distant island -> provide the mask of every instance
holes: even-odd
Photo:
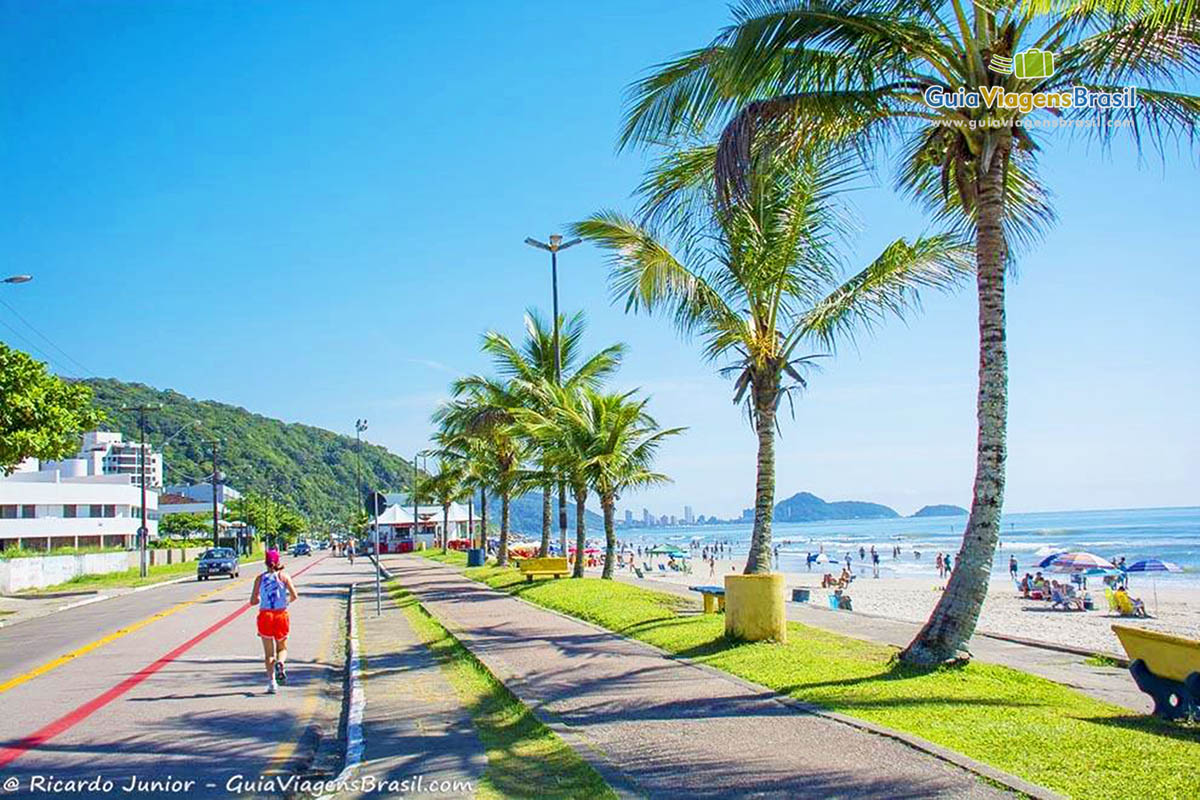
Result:
[[[955,505],[941,504],[935,505],[926,505],[910,516],[915,518],[920,517],[936,517],[959,516],[967,516],[969,513],[967,509]]]
[[[858,501],[842,501],[828,502],[808,492],[800,492],[777,504],[775,508],[775,520],[781,522],[803,522],[829,520],[875,519],[897,518],[901,516],[894,509],[880,504]]]

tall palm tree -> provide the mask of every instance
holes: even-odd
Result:
[[[765,158],[749,179],[748,203],[726,209],[691,199],[705,172],[688,167],[703,161],[692,152],[669,157],[643,188],[652,195],[672,183],[679,188],[648,199],[651,206],[666,210],[670,239],[679,254],[653,229],[614,212],[599,213],[574,226],[575,233],[611,251],[613,294],[625,297],[627,310],[665,311],[684,335],[701,335],[707,359],[734,359],[722,372],[735,372],[734,403],[745,403],[758,440],[754,527],[745,573],[769,572],[775,485],[775,440],[780,402],[805,383],[804,372],[813,365],[814,355],[800,350],[809,345],[828,347],[858,326],[870,326],[889,314],[900,315],[916,305],[920,287],[950,287],[965,273],[969,260],[963,246],[948,235],[895,241],[862,271],[843,281],[837,245],[848,229],[838,196],[856,176],[850,159],[828,154],[803,159]]]
[[[547,401],[541,406],[548,411],[525,411],[520,417],[532,436],[542,443],[552,463],[567,475],[575,497],[577,520],[575,577],[583,578],[586,528],[582,522],[589,488],[597,493],[603,513],[606,544],[606,554],[602,577],[611,580],[616,556],[615,504],[621,492],[669,482],[668,476],[652,471],[655,454],[663,440],[683,432],[683,428],[661,429],[645,409],[647,401],[634,399],[634,393],[602,393],[587,387],[571,390],[549,386],[545,389]]]
[[[836,140],[866,150],[881,146],[898,155],[897,186],[926,204],[935,218],[953,220],[974,236],[980,353],[977,407],[977,455],[971,509],[954,573],[929,620],[901,657],[909,663],[931,664],[968,655],[962,649],[974,630],[986,592],[999,529],[1005,481],[1007,403],[1005,272],[1011,260],[1010,244],[1029,244],[1053,217],[1048,191],[1037,176],[1038,130],[1028,124],[1032,116],[1054,123],[1056,135],[1087,134],[1106,146],[1124,131],[1141,147],[1148,140],[1162,153],[1173,139],[1194,143],[1200,116],[1200,97],[1187,91],[1200,71],[1200,24],[1191,1],[1132,3],[1121,0],[1054,3],[1008,0],[985,2],[914,0],[749,0],[735,9],[735,22],[706,47],[669,62],[636,85],[623,136],[625,142],[655,143],[719,126],[724,128],[716,161],[723,201],[743,202],[747,169],[760,148],[800,148]],[[1115,92],[1136,85],[1136,102],[1126,107],[1079,105],[1023,111],[985,103],[965,108],[933,107],[927,94],[963,91],[1062,92],[1078,85],[1094,91]],[[1018,70],[996,71],[992,58],[1010,59],[1031,47],[1053,53],[1055,67],[1047,77],[1018,77]]]
[[[491,462],[491,482],[501,501],[500,537],[497,565],[507,565],[510,521],[510,503],[512,496],[522,488],[521,465],[528,452],[516,424],[515,413],[521,406],[520,395],[508,384],[476,375],[456,381],[452,386],[453,399],[435,411],[434,419],[445,435],[470,437]]]
[[[473,494],[473,488],[468,482],[467,471],[464,465],[455,458],[440,459],[436,470],[421,481],[420,493],[440,505],[443,513],[443,523],[441,541],[441,548],[443,553],[447,552],[449,535],[449,511],[452,504],[470,499]]]
[[[539,402],[546,396],[538,390],[541,382],[553,382],[557,373],[553,326],[541,317],[536,310],[529,309],[525,317],[525,337],[519,346],[502,334],[492,331],[485,334],[482,350],[491,356],[499,374],[513,382],[513,390],[521,394],[526,404]],[[581,311],[567,319],[560,316],[561,385],[569,389],[584,386],[597,387],[602,380],[618,368],[625,346],[618,343],[590,355],[582,354],[582,338],[587,327]],[[540,555],[544,557],[549,553],[552,523],[552,491],[555,478],[543,463],[543,472],[549,477],[542,485],[542,525]],[[565,518],[565,499],[560,494],[560,516]]]

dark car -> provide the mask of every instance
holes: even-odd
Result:
[[[312,554],[312,550],[311,545],[306,541],[302,540],[295,543],[292,550],[292,554],[294,557],[303,555],[308,556]]]
[[[206,580],[213,575],[227,575],[233,579],[239,576],[239,564],[237,556],[234,550],[230,548],[211,548],[205,552],[197,562],[197,580]]]

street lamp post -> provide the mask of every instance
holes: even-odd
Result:
[[[368,421],[365,419],[357,419],[355,424],[356,438],[356,487],[355,491],[356,497],[354,506],[356,515],[360,500],[365,496],[362,481],[361,435],[368,427]]]
[[[551,252],[553,309],[553,339],[555,355],[555,384],[561,386],[562,376],[557,270],[557,253],[580,243],[582,240],[578,238],[563,242],[563,237],[557,233],[549,236],[549,243],[544,243],[530,237],[525,238],[525,244]],[[560,544],[563,556],[567,557],[567,511],[565,482],[559,481],[558,486]]]

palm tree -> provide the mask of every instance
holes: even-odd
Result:
[[[477,488],[480,493],[480,546],[486,546],[487,528],[487,492],[493,484],[493,460],[478,437],[443,429],[434,436],[439,445],[439,456],[456,464],[461,472],[462,483],[468,491],[466,499],[471,504],[471,495]],[[472,548],[476,541],[472,532]]]
[[[546,396],[537,389],[542,382],[553,382],[557,373],[553,326],[545,321],[535,310],[530,309],[525,315],[525,338],[519,347],[507,337],[493,330],[484,335],[483,351],[491,356],[499,374],[513,382],[513,389],[522,395],[526,403],[535,403]],[[582,312],[567,318],[560,317],[561,385],[570,389],[582,386],[596,387],[619,366],[624,350],[624,344],[615,344],[587,357],[581,353],[582,339],[586,326]],[[541,485],[543,497],[540,555],[544,557],[549,553],[552,523],[551,519],[553,476],[543,462],[543,470],[549,478]],[[560,514],[565,517],[565,498],[560,494]]]
[[[472,438],[477,448],[490,460],[491,483],[501,500],[500,538],[496,564],[503,566],[508,563],[508,549],[511,496],[522,488],[521,466],[526,454],[526,446],[515,423],[515,413],[521,406],[521,398],[511,385],[477,376],[457,380],[452,387],[453,399],[435,412],[434,419],[445,435]]]
[[[1005,319],[1005,271],[1011,260],[1010,243],[1029,244],[1053,217],[1048,192],[1036,174],[1037,131],[1026,123],[1033,114],[1057,118],[1056,131],[1088,133],[1106,147],[1120,131],[1131,133],[1139,148],[1148,140],[1163,154],[1171,139],[1194,142],[1200,115],[1200,97],[1186,90],[1200,70],[1200,26],[1190,2],[979,2],[915,0],[795,0],[765,3],[754,0],[735,9],[735,21],[708,46],[670,62],[637,84],[623,135],[624,142],[654,143],[718,126],[724,127],[716,162],[723,201],[741,203],[747,190],[746,174],[756,153],[764,147],[789,150],[838,141],[867,151],[880,145],[899,155],[897,186],[926,204],[935,218],[952,220],[974,236],[980,351],[977,408],[977,456],[971,509],[953,576],[929,620],[901,657],[909,663],[931,664],[968,655],[961,649],[973,632],[986,592],[999,529],[1005,481],[1007,406],[1007,361]],[[1008,92],[1063,92],[1077,86],[1110,93],[1136,85],[1136,102],[1128,106],[1079,105],[1023,111],[998,104],[959,108],[931,106],[927,94],[1002,89]],[[1017,77],[1018,70],[996,71],[992,58],[1009,59],[1030,47],[1054,53],[1054,69],[1045,77]]]
[[[827,154],[803,159],[765,158],[752,176],[747,203],[723,210],[714,204],[710,191],[705,203],[693,200],[696,187],[705,186],[703,160],[690,152],[669,157],[643,188],[652,214],[670,223],[670,234],[679,255],[652,229],[614,212],[603,212],[573,226],[575,233],[611,251],[613,295],[626,297],[626,310],[666,311],[683,334],[703,337],[705,357],[735,360],[721,371],[736,373],[734,403],[744,402],[758,439],[754,527],[745,573],[769,572],[775,485],[775,439],[779,404],[802,386],[815,355],[800,352],[810,342],[826,347],[858,325],[870,326],[889,314],[900,315],[917,304],[919,287],[949,287],[965,273],[969,259],[963,247],[951,236],[893,241],[869,266],[843,282],[836,245],[848,226],[837,198],[857,174],[849,158]]]
[[[441,539],[441,548],[443,553],[447,552],[449,533],[449,509],[452,504],[470,499],[473,494],[473,488],[468,482],[467,471],[463,464],[453,459],[441,459],[438,464],[437,470],[422,481],[420,487],[420,494],[427,497],[441,506],[443,513],[443,531]]]
[[[623,394],[602,393],[587,387],[571,390],[549,386],[545,388],[547,400],[542,406],[550,412],[525,411],[521,416],[529,433],[543,445],[552,464],[566,475],[575,495],[577,520],[575,577],[583,578],[586,528],[583,522],[589,488],[596,491],[602,508],[606,543],[606,554],[602,577],[611,580],[616,556],[615,504],[621,492],[668,482],[669,477],[651,470],[656,452],[663,439],[683,432],[683,428],[661,430],[645,409],[648,400],[633,400],[634,391]]]

